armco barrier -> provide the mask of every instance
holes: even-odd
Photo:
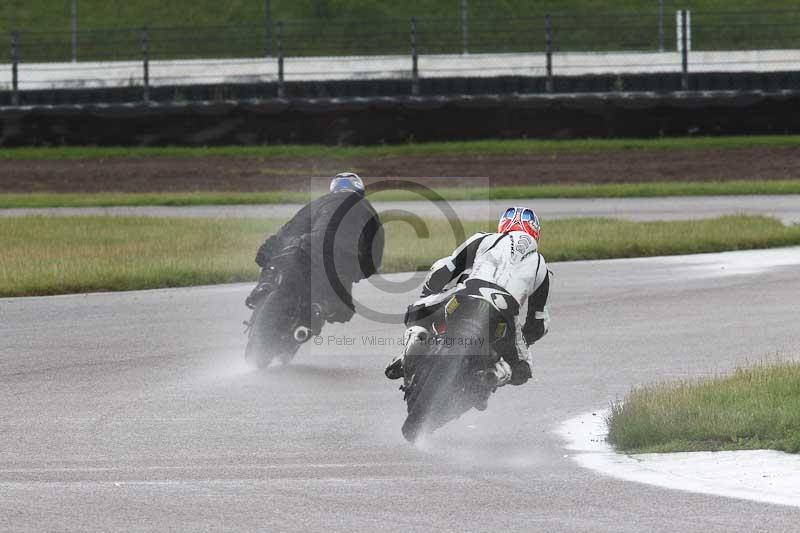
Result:
[[[765,93],[761,92],[640,93],[541,95],[341,98],[154,104],[76,105],[0,108],[0,146],[39,145],[241,145],[286,143],[353,144],[370,144],[499,138],[655,137],[659,136],[800,133],[800,92]]]

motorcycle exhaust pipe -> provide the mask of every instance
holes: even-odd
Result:
[[[304,326],[298,326],[294,331],[293,336],[295,341],[301,344],[309,340],[311,336],[311,330]]]

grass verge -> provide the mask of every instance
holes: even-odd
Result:
[[[609,419],[609,431],[608,440],[620,450],[629,453],[732,450],[747,449],[772,449],[795,453],[800,452],[800,362],[762,363],[753,367],[737,369],[732,375],[701,381],[684,381],[672,384],[656,384],[635,389],[626,396],[623,403],[613,406]]]
[[[256,280],[259,271],[253,261],[255,251],[265,236],[281,225],[279,220],[101,217],[20,217],[0,218],[0,248],[4,251],[0,267],[0,296],[16,296],[145,289]],[[544,226],[541,247],[548,261],[615,258],[724,251],[800,244],[800,226],[786,227],[773,218],[736,216],[709,220],[669,222],[635,222],[607,219],[579,219],[550,221]],[[434,260],[451,252],[459,243],[447,220],[426,221],[429,237],[418,239],[411,225],[398,221],[386,224],[387,245],[382,272],[394,272],[426,269]],[[495,221],[463,223],[465,235],[495,227]]]
[[[742,195],[773,195],[800,194],[800,180],[769,180],[765,181],[683,182],[587,185],[543,185],[478,188],[440,188],[435,191],[448,201],[469,200],[539,198],[622,198],[679,196]],[[85,194],[55,193],[0,194],[0,208],[91,207],[150,206],[230,205],[304,203],[312,198],[307,192],[271,191],[250,193],[230,192],[141,193],[107,193]],[[369,196],[372,201],[411,201],[425,199],[414,191],[383,191]]]
[[[319,145],[275,145],[253,146],[189,147],[32,147],[6,148],[0,151],[0,160],[73,160],[139,158],[192,158],[223,157],[270,159],[277,158],[330,158],[335,159],[459,155],[465,154],[492,155],[618,151],[634,150],[639,151],[734,149],[751,148],[795,148],[800,146],[800,135],[765,136],[707,137],[679,137],[648,139],[589,139],[567,140],[493,140],[404,144],[400,145],[335,147]]]

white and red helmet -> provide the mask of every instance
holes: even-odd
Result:
[[[526,233],[532,237],[538,242],[541,229],[540,221],[534,211],[530,208],[518,207],[510,207],[504,211],[500,218],[498,225],[498,232],[503,233],[513,231],[521,231]]]

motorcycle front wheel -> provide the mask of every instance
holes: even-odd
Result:
[[[291,359],[298,347],[291,337],[291,318],[287,319],[286,311],[292,307],[288,305],[292,297],[284,290],[280,288],[268,294],[254,312],[251,319],[248,341],[245,351],[245,360],[260,369],[266,368],[277,355],[285,361]]]
[[[435,351],[428,357],[421,361],[412,379],[406,399],[408,415],[401,429],[405,439],[412,443],[423,435],[430,433],[464,413],[469,407],[464,408],[462,398],[465,366],[463,358],[456,355],[442,353],[441,349]]]

